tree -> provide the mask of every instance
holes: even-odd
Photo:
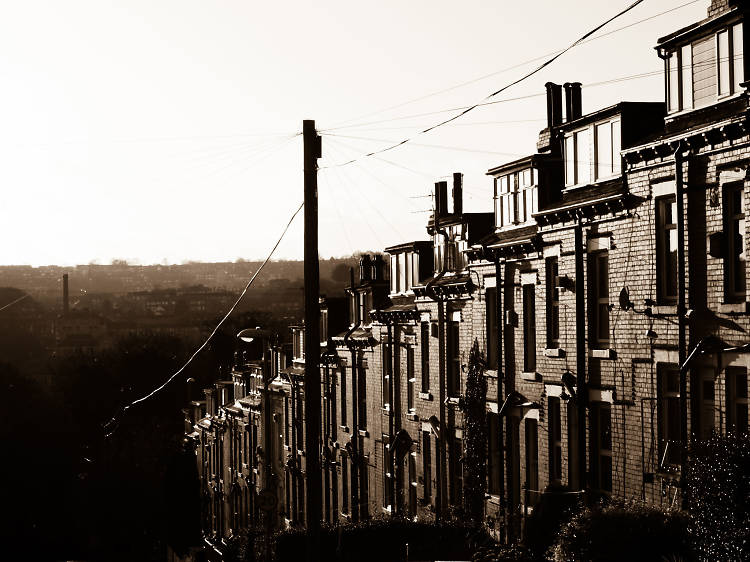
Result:
[[[487,385],[484,375],[485,360],[476,338],[469,354],[469,369],[466,381],[466,389],[462,404],[465,416],[465,428],[466,429],[464,463],[464,509],[469,520],[477,524],[482,521],[484,509],[484,498],[486,490],[486,450],[487,436],[485,402],[486,404]]]

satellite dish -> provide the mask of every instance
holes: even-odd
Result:
[[[629,294],[627,287],[622,287],[624,288],[620,291],[619,298],[619,305],[622,310],[626,311],[634,308],[634,305],[630,299]]]

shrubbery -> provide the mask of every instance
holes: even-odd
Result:
[[[487,540],[486,535],[478,535],[475,527],[458,522],[447,521],[438,523],[416,522],[403,519],[383,519],[378,518],[354,524],[337,527],[324,527],[321,532],[321,540],[319,560],[366,561],[406,560],[406,545],[408,544],[408,559],[413,560],[443,559],[448,560],[467,560],[478,543]],[[305,560],[306,535],[303,530],[291,529],[278,533],[275,538],[275,560]]]
[[[687,527],[688,523],[686,514],[676,510],[669,511],[635,502],[614,501],[608,505],[599,505],[581,510],[562,528],[557,542],[550,551],[550,557],[556,561],[659,561],[676,559],[691,560],[692,556]]]
[[[691,518],[690,531],[698,554],[702,560],[744,560],[750,558],[750,436],[713,436],[694,445],[686,478],[688,507]]]

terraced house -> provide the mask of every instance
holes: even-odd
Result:
[[[386,247],[388,258],[363,256],[358,277],[348,289],[348,328],[328,332],[321,362],[323,428],[324,520],[342,523],[380,515],[443,518],[462,507],[465,427],[462,405],[470,346],[476,339],[484,352],[487,392],[487,466],[485,522],[500,537],[516,537],[545,494],[608,495],[679,506],[689,441],[718,432],[747,432],[750,307],[746,250],[750,148],[744,2],[713,0],[706,19],[659,39],[654,52],[664,63],[665,99],[647,103],[625,101],[583,115],[580,83],[547,84],[547,125],[526,157],[488,169],[495,194],[483,213],[464,213],[461,174],[435,185],[435,209],[427,224],[428,239]],[[206,503],[204,533],[215,537],[254,523],[263,461],[279,478],[279,525],[301,524],[304,507],[304,452],[294,428],[304,420],[299,384],[303,364],[298,353],[288,369],[279,358],[261,390],[242,390],[242,377],[235,373],[234,396],[219,382],[188,420],[188,432],[195,440]],[[215,480],[221,466],[235,466],[242,479]],[[280,397],[265,423],[263,393]],[[266,430],[280,443],[261,446]],[[250,433],[231,429],[240,417]]]

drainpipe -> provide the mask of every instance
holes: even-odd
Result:
[[[389,433],[389,472],[391,476],[388,484],[389,494],[389,501],[393,515],[397,512],[396,497],[395,458],[393,447],[395,439],[394,425],[394,396],[395,398],[393,379],[393,359],[394,361],[393,351],[394,347],[392,342],[393,334],[393,323],[390,318],[386,320],[388,345],[389,350],[388,357],[388,362],[385,366],[387,372],[388,384],[387,388],[389,409],[388,415]]]
[[[576,383],[577,389],[578,429],[578,455],[579,489],[584,491],[587,487],[586,440],[586,417],[588,398],[588,393],[586,385],[586,345],[585,340],[586,313],[585,309],[584,254],[583,228],[582,217],[579,212],[574,232],[576,289],[575,299],[576,321],[576,364],[577,378]]]
[[[358,409],[359,405],[357,400],[358,396],[357,388],[358,366],[358,355],[355,344],[351,340],[351,336],[354,332],[361,324],[361,320],[358,316],[358,303],[355,302],[354,310],[355,315],[353,327],[344,335],[344,341],[351,354],[352,392],[351,390],[352,404],[352,436],[350,437],[351,451],[351,469],[350,473],[351,505],[351,520],[356,523],[359,519],[359,492],[358,487],[359,477],[358,462],[359,464],[358,451],[359,432],[358,423]],[[350,283],[352,294],[356,296],[354,289],[354,275],[353,268],[350,268]]]
[[[439,411],[440,435],[438,439],[437,448],[438,457],[436,465],[437,492],[436,497],[436,521],[440,520],[442,515],[446,489],[444,478],[446,473],[445,450],[445,432],[446,422],[445,401],[446,397],[445,380],[445,319],[444,300],[441,296],[436,294],[433,288],[436,282],[440,280],[445,274],[444,264],[440,263],[440,272],[426,286],[426,295],[438,304],[439,369]],[[437,216],[435,216],[434,223],[435,232],[442,235],[447,242],[449,237],[445,230],[437,227]]]
[[[682,153],[683,149],[683,141],[679,141],[674,154],[677,214],[677,252],[678,270],[677,274],[678,292],[677,314],[678,320],[678,353],[679,363],[681,367],[686,363],[687,354],[686,313],[686,278],[685,255],[685,220],[684,197],[683,170],[684,157]],[[687,419],[687,370],[681,368],[679,382],[680,388],[680,438],[682,443],[681,452],[681,493],[682,507],[686,508],[686,497],[684,484],[687,466],[687,450],[688,442]]]
[[[497,408],[499,414],[502,404],[503,397],[506,393],[507,383],[505,379],[506,372],[503,360],[503,347],[504,323],[502,289],[504,285],[502,281],[502,269],[499,257],[495,251],[494,258],[496,285],[496,308],[495,312],[497,327],[497,367],[498,371],[497,382]],[[505,460],[506,444],[503,417],[498,414],[498,435],[500,439],[499,479],[500,483],[500,505],[503,515],[504,525],[500,542],[504,542],[504,536],[507,531],[508,523],[507,503],[505,493]]]

